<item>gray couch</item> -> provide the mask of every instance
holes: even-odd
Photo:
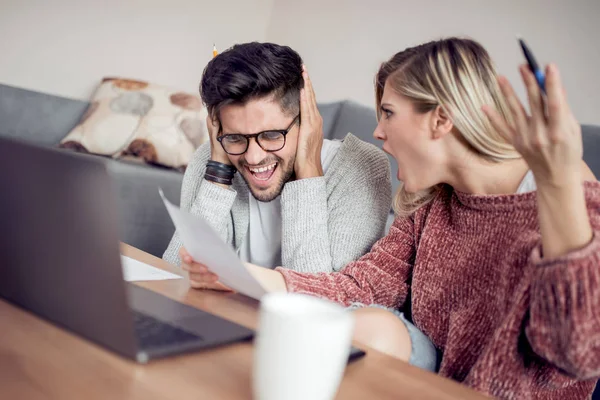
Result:
[[[113,177],[118,197],[120,220],[121,240],[157,256],[161,256],[175,230],[158,195],[157,187],[161,186],[168,198],[178,204],[183,173],[158,167],[97,157],[104,160]],[[17,138],[46,146],[56,146],[77,123],[88,106],[88,102],[60,97],[0,84],[0,135]],[[342,138],[350,131],[364,140],[376,143],[372,136],[376,121],[373,109],[350,102],[338,102],[318,105],[324,120],[324,133],[326,138]]]
[[[174,228],[157,194],[157,187],[162,187],[166,194],[172,201],[179,202],[182,173],[154,166],[143,165],[103,158],[114,178],[118,197],[120,218],[121,240],[157,256],[161,256],[173,233]],[[76,125],[89,103],[22,89],[0,84],[0,135],[18,138],[47,146],[56,146],[63,137]],[[364,140],[380,147],[381,143],[373,138],[376,121],[374,109],[349,101],[343,101],[318,105],[324,121],[324,137],[342,139],[349,131]],[[595,174],[600,178],[600,126],[583,126],[584,158]],[[396,177],[396,165],[393,159],[389,156],[392,169],[392,188],[396,189],[399,183]],[[393,219],[390,214],[388,226]]]

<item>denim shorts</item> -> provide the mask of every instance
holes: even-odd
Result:
[[[398,310],[374,304],[368,305],[360,303],[352,303],[347,309],[352,311],[361,308],[367,307],[384,309],[392,313],[400,319],[406,327],[411,341],[411,352],[409,360],[409,364],[419,367],[419,368],[434,372],[438,371],[441,355],[427,336],[422,332],[413,324],[407,320],[403,313]]]

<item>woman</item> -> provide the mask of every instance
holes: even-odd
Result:
[[[313,294],[356,308],[356,340],[392,355],[440,373],[490,395],[505,398],[545,398],[576,399],[589,397],[600,371],[600,186],[583,161],[581,130],[569,108],[556,66],[546,67],[547,106],[531,72],[523,65],[520,70],[528,95],[532,116],[528,116],[506,78],[498,78],[488,54],[477,42],[455,38],[432,42],[405,50],[383,64],[375,80],[379,121],[374,136],[383,141],[383,149],[395,157],[403,185],[395,200],[397,217],[388,235],[375,244],[370,252],[338,273],[302,274],[278,267],[275,271],[247,266],[268,289]],[[194,287],[220,288],[215,274],[196,262],[182,249],[182,259]]]

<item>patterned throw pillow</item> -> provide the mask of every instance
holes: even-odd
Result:
[[[112,157],[139,160],[172,168],[185,169],[195,149],[209,139],[205,121],[207,113],[198,96],[176,91],[146,82],[125,79],[105,78],[94,94],[90,105],[78,124],[60,143],[60,147],[69,149]]]

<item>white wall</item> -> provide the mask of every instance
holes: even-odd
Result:
[[[273,0],[241,0],[231,1],[197,0],[0,0],[0,82],[74,98],[88,99],[102,76],[118,76],[143,79],[196,93],[203,68],[212,56],[213,41],[222,49],[238,42],[265,39]]]
[[[561,70],[573,109],[580,121],[600,124],[600,0],[418,0],[350,0],[342,1],[308,0],[297,1],[275,0],[267,40],[289,45],[302,55],[308,67],[319,101],[327,101],[348,98],[373,106],[374,98],[372,81],[380,63],[406,47],[445,36],[456,35],[467,35],[481,42],[492,55],[500,72],[519,85],[520,94],[524,94],[519,81],[517,66],[524,61],[515,38],[515,34],[521,34],[529,44],[540,63],[555,61]]]
[[[573,107],[580,121],[600,124],[600,0],[301,0],[5,0],[0,0],[0,82],[76,98],[87,99],[102,76],[116,75],[147,80],[196,93],[203,68],[210,59],[213,41],[222,49],[239,42],[268,40],[292,46],[303,56],[313,79],[319,101],[330,101],[348,98],[373,106],[373,78],[380,62],[408,46],[447,35],[468,35],[481,42],[492,54],[500,71],[518,84],[517,66],[523,59],[514,36],[521,33],[529,43],[540,62],[556,61],[562,71]]]

